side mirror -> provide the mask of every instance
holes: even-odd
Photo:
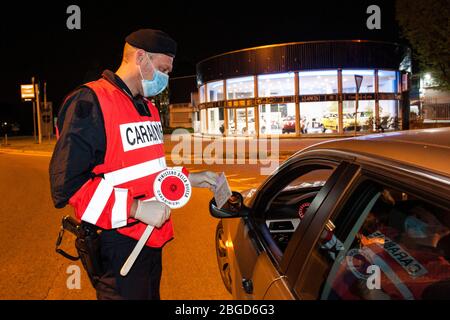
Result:
[[[248,208],[244,206],[243,196],[238,192],[232,190],[232,195],[224,205],[222,208],[218,208],[214,198],[212,198],[209,204],[209,210],[211,215],[216,218],[231,218],[244,217],[248,215]]]

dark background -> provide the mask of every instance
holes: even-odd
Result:
[[[35,76],[42,81],[47,81],[48,100],[53,102],[56,113],[64,96],[80,84],[98,78],[104,69],[116,70],[120,64],[125,35],[140,28],[152,28],[164,30],[178,42],[178,52],[171,77],[195,74],[195,66],[200,60],[219,53],[255,46],[287,42],[311,40],[362,39],[402,42],[395,18],[395,1],[338,0],[334,1],[260,1],[256,2],[213,0],[207,2],[143,1],[75,1],[37,1],[33,2],[21,1],[11,2],[7,5],[2,5],[0,21],[1,60],[0,95],[0,121],[16,121],[20,123],[23,135],[32,133],[32,104],[20,101],[20,83],[31,83],[31,77]],[[72,3],[81,7],[81,30],[68,30],[66,26],[67,15],[66,10]],[[367,15],[366,10],[372,3],[381,7],[381,30],[369,30],[366,26]]]

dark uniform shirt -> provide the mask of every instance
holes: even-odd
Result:
[[[86,86],[81,86],[68,95],[61,108],[58,117],[57,125],[60,135],[55,147],[49,168],[51,191],[54,204],[57,209],[65,206],[69,200],[84,183],[93,177],[92,171],[95,166],[103,163],[106,151],[106,136],[103,117],[99,102],[93,90]],[[132,97],[132,93],[123,81],[111,71],[107,70],[101,76],[124,91],[127,95],[131,97],[137,110],[141,116],[150,116],[150,112],[145,102],[141,96]]]

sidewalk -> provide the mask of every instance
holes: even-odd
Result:
[[[223,158],[230,157],[235,158],[244,154],[247,160],[252,154],[250,154],[250,144],[255,143],[255,139],[243,137],[227,137],[205,138],[190,135],[164,135],[164,142],[166,155],[170,160],[174,149],[177,158],[183,154],[184,148],[190,146],[190,157],[194,158],[203,157],[205,152],[214,154],[211,150],[211,141],[223,146]],[[4,145],[4,139],[0,139],[0,153],[27,154],[45,156],[51,157],[56,142],[56,138],[48,139],[43,139],[41,144],[37,144],[32,136],[18,136],[16,137],[8,137],[8,145]],[[279,148],[279,159],[285,159],[296,152],[313,144],[333,139],[328,136],[323,138],[284,138],[278,140]],[[271,141],[267,139],[267,153],[270,154],[272,145]],[[225,148],[230,145],[234,146],[230,151]],[[182,142],[188,141],[191,140],[189,145],[186,142],[183,146]]]

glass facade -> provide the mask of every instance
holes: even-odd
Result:
[[[337,133],[338,131],[339,118],[338,113],[338,102],[310,102],[306,103],[300,103],[300,130],[302,134],[314,134],[333,133]]]
[[[321,94],[334,94],[338,93],[338,74],[337,70],[325,70],[323,71],[315,71],[299,72],[300,95]]]
[[[262,97],[291,96],[295,94],[295,73],[282,73],[284,74],[262,75],[258,76],[258,96]]]
[[[224,87],[224,82],[222,81],[215,81],[217,82],[212,82],[207,84],[207,102],[221,101],[224,100],[224,91],[223,93]]]
[[[199,88],[199,103],[202,103],[206,102],[205,99],[205,89],[206,85],[204,85]]]
[[[295,112],[295,103],[290,103],[286,104],[267,104],[259,106],[259,122],[260,134],[295,134],[295,123],[296,119]]]
[[[380,124],[381,128],[385,131],[389,131],[400,130],[400,126],[401,122],[398,105],[399,104],[397,100],[379,100],[379,112]]]
[[[393,130],[400,130],[401,124],[399,105],[399,72],[391,70],[361,69],[319,70],[269,74],[227,79],[209,82],[199,87],[200,103],[201,132],[209,134],[248,135],[299,135],[350,134],[355,131],[365,133]],[[358,109],[355,113],[356,98],[354,94],[356,90],[355,75],[363,75],[358,102]]]
[[[346,132],[355,130],[355,122],[356,124],[356,130],[359,132],[368,132],[374,130],[375,120],[375,100],[362,100],[358,102],[358,109],[356,113],[355,111],[356,101],[343,101],[343,131]]]
[[[356,93],[356,88],[355,75],[359,75],[364,76],[359,90],[360,93],[375,93],[375,79],[374,70],[342,70],[342,81],[343,93]]]
[[[254,76],[249,76],[251,77],[246,77],[230,79],[226,80],[227,88],[227,99],[230,100],[250,98],[254,98]]]
[[[399,90],[397,90],[398,84],[398,72],[394,71],[390,71],[380,70],[378,71],[379,85],[379,92],[386,93],[395,93]]]

